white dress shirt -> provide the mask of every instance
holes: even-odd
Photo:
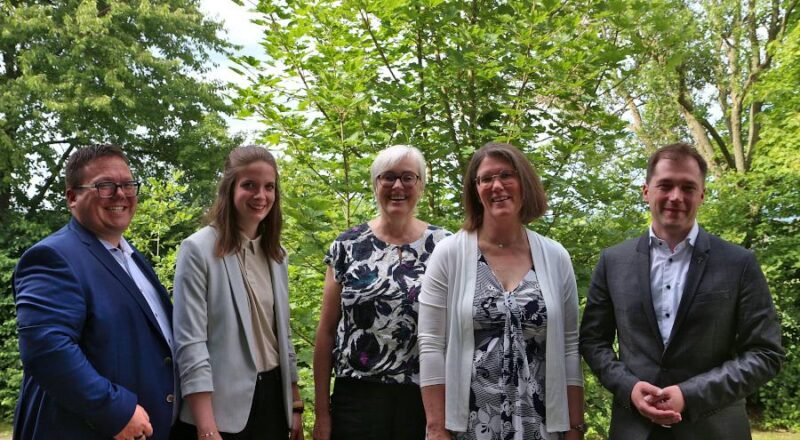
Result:
[[[667,242],[656,236],[651,225],[649,229],[650,241],[650,272],[651,292],[654,310],[665,348],[668,344],[669,339],[684,289],[693,250],[699,230],[697,222],[695,222],[687,237],[671,250]]]
[[[150,282],[132,258],[133,250],[124,238],[121,236],[119,247],[114,246],[110,243],[101,239],[99,240],[106,248],[125,271],[132,279],[142,294],[156,318],[162,333],[174,355],[173,335],[169,317],[166,312],[156,288]]]

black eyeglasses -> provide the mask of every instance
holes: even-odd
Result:
[[[130,181],[121,183],[109,182],[99,182],[94,184],[74,186],[75,189],[96,189],[99,197],[102,198],[110,198],[114,197],[117,191],[117,188],[121,188],[124,196],[129,197],[133,197],[138,195],[140,187],[140,182],[136,181]]]
[[[512,181],[518,174],[516,170],[501,170],[498,174],[478,176],[475,178],[475,182],[478,186],[483,187],[490,187],[496,178],[500,181],[501,185],[506,186],[512,182]]]
[[[413,173],[409,172],[404,172],[400,174],[397,174],[393,172],[387,172],[377,176],[377,181],[385,188],[390,188],[394,186],[395,182],[399,179],[404,188],[412,188],[417,182],[420,178],[419,176]]]

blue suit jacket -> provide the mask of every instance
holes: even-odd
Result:
[[[96,237],[74,219],[68,225],[30,248],[20,259],[12,277],[17,313],[20,352],[24,371],[22,386],[14,421],[14,440],[75,440],[110,439],[126,425],[138,403],[148,412],[154,431],[153,440],[168,439],[175,401],[173,362],[170,349],[147,302],[131,278]],[[159,292],[167,313],[171,316],[172,307],[167,293],[143,255],[134,250],[133,259]]]

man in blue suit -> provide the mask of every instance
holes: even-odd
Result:
[[[145,258],[122,237],[136,210],[139,184],[132,176],[127,159],[118,146],[100,145],[81,149],[71,154],[66,167],[66,199],[73,218],[66,226],[30,248],[20,259],[13,276],[13,286],[17,312],[20,351],[24,372],[20,398],[15,411],[14,440],[72,440],[111,439],[120,440],[167,439],[176,404],[171,323],[172,307],[168,295]]]

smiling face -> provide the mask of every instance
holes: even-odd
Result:
[[[657,236],[665,240],[678,242],[686,237],[695,223],[698,208],[704,202],[704,183],[701,171],[697,161],[690,157],[683,157],[669,158],[663,157],[655,166],[649,182],[643,186],[643,198],[649,205],[651,213],[653,230]]]
[[[100,239],[107,241],[114,245],[118,245],[120,238],[129,225],[136,210],[138,200],[137,196],[125,197],[118,187],[111,198],[100,198],[96,189],[92,188],[69,188],[66,193],[68,207],[76,220]],[[100,182],[112,182],[117,183],[133,181],[133,177],[127,164],[121,158],[113,156],[102,156],[90,161],[82,170],[83,181],[79,185],[90,185]]]
[[[391,187],[387,188],[383,186],[380,182],[375,182],[375,194],[379,209],[383,215],[392,216],[413,216],[415,207],[421,196],[422,190],[422,183],[418,180],[408,189],[402,184],[401,179],[397,179]],[[397,176],[407,173],[411,173],[415,175],[419,175],[419,170],[416,162],[410,157],[406,157],[393,166],[381,172],[381,175],[391,173]]]
[[[238,174],[234,186],[233,202],[239,229],[251,239],[256,237],[258,224],[269,214],[275,200],[276,182],[276,173],[274,168],[265,161],[256,161],[244,167]]]
[[[488,155],[481,162],[476,173],[478,177],[493,176],[503,174],[504,171],[514,173],[512,177],[504,180],[498,177],[492,179],[488,185],[476,183],[478,196],[483,207],[483,217],[484,223],[488,220],[519,219],[522,202],[522,193],[519,179],[512,164],[506,160]]]

